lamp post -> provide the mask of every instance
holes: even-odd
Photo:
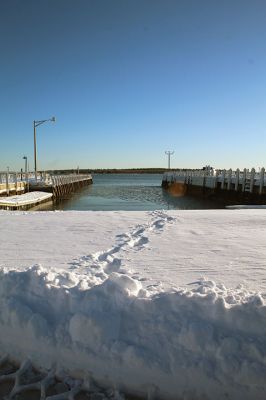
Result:
[[[25,174],[27,174],[28,168],[27,160],[27,156],[23,156],[23,158],[25,161]]]
[[[51,121],[49,122],[54,122],[56,121],[55,117],[52,117],[52,118],[44,120],[36,121],[35,120],[33,121],[34,129],[34,163],[35,179],[37,182],[37,153],[36,136],[36,127],[46,122]]]
[[[23,156],[23,158],[25,161],[25,177],[27,184],[27,190],[29,193],[29,182],[28,167],[28,160],[27,156]],[[21,176],[22,178],[22,173]]]

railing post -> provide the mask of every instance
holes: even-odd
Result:
[[[204,189],[206,185],[206,172],[207,174],[206,170],[204,170],[202,176],[203,174],[202,185],[203,190]]]
[[[242,192],[246,191],[245,190],[246,178],[247,174],[247,170],[245,167],[243,171],[242,182]]]
[[[17,195],[18,182],[17,175],[17,173],[14,174],[15,184],[15,191]]]
[[[260,173],[260,181],[259,194],[262,194],[263,193],[264,181],[265,168],[263,167],[262,166]]]
[[[239,177],[240,171],[238,167],[236,171],[235,184],[235,191],[238,191],[239,181]]]
[[[214,185],[214,189],[218,188],[217,187],[218,178],[219,174],[219,170],[216,170],[215,174]]]
[[[229,169],[228,174],[227,189],[228,190],[232,189],[231,188],[232,174],[232,169]]]
[[[9,175],[6,171],[6,188],[7,196],[9,196]]]
[[[225,183],[225,176],[226,172],[225,168],[222,172],[222,176],[221,189],[224,189]]]
[[[254,192],[253,191],[254,183],[255,173],[255,169],[253,168],[251,169],[250,180],[250,193]]]

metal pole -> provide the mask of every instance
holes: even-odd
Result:
[[[37,181],[37,156],[36,141],[36,128],[35,121],[33,122],[34,124],[34,165],[35,177],[35,181]]]
[[[168,155],[168,168],[170,171],[170,159],[171,155],[175,154],[174,153],[174,151],[165,151],[165,154]]]

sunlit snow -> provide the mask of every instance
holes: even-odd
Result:
[[[208,211],[126,212],[48,212],[38,213],[0,212],[0,265],[2,269],[0,277],[0,344],[2,352],[7,352],[20,361],[29,356],[36,365],[48,369],[55,365],[72,376],[84,379],[89,375],[105,386],[111,385],[147,398],[184,399],[264,399],[266,387],[266,281],[265,268],[266,210],[214,210]]]

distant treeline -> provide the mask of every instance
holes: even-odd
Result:
[[[75,173],[86,174],[90,173],[99,174],[115,174],[113,173],[122,174],[148,174],[161,174],[169,170],[165,168],[143,168],[121,169],[116,169],[115,168],[111,169],[72,169],[54,170],[46,171],[53,174],[71,174]]]

